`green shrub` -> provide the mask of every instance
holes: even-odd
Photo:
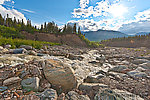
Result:
[[[87,39],[86,39],[84,35],[80,34],[79,33],[79,37],[84,41],[85,41],[88,46],[93,48],[102,47],[106,47],[104,45],[99,43],[100,42],[90,41]]]
[[[0,39],[0,45],[4,45],[9,44],[13,46],[10,48],[16,48],[17,46],[17,48],[21,46],[22,45],[28,45],[32,46],[37,49],[39,49],[44,45],[51,45],[49,46],[57,45],[61,45],[58,43],[54,43],[48,42],[38,41],[28,40],[18,39],[6,38],[1,36]]]

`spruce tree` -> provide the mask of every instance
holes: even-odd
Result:
[[[73,33],[76,33],[76,22],[73,27]]]

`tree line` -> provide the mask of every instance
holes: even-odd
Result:
[[[64,33],[68,34],[72,33],[77,34],[81,34],[81,31],[79,26],[77,30],[77,26],[75,22],[73,26],[72,26],[69,24],[64,25],[64,26],[61,30],[56,23],[52,21],[53,22],[47,22],[49,23],[45,22],[43,25],[42,23],[40,28],[36,26],[33,26],[31,22],[32,21],[28,19],[27,22],[27,23],[26,25],[23,19],[21,20],[18,19],[18,20],[14,17],[13,19],[9,17],[8,13],[5,19],[5,16],[4,19],[0,13],[0,25],[3,25],[7,27],[11,27],[14,28],[19,31],[25,31],[29,33],[39,32],[48,33]]]

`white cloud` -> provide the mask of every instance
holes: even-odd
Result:
[[[5,1],[12,1],[10,0],[0,0],[0,4],[4,4]]]
[[[79,25],[82,25],[82,27],[82,29],[89,30],[103,29],[114,30],[118,30],[121,25],[123,22],[124,18],[124,14],[128,12],[128,8],[121,4],[120,0],[115,0],[112,2],[109,1],[111,0],[101,0],[103,1],[98,1],[95,6],[90,6],[86,5],[86,7],[84,6],[85,7],[80,6],[79,8],[75,8],[73,12],[73,14],[72,12],[74,18],[81,18],[84,20],[78,20]],[[94,24],[93,26],[90,26],[90,24],[87,24],[87,20],[89,20],[91,19],[98,19],[100,20],[93,21],[95,20],[91,21],[91,24]],[[80,0],[80,3],[84,1],[87,1],[85,0]],[[88,25],[83,25],[84,23]],[[89,4],[88,2],[87,4]]]
[[[126,22],[122,24],[122,25],[118,30],[127,34],[135,34],[141,32],[150,32],[150,27],[149,29],[150,25],[150,9],[149,9],[147,10],[146,10],[142,12],[138,12],[137,15],[134,16],[135,19],[133,20],[126,21]]]
[[[26,12],[33,13],[34,13],[36,12],[26,9],[20,9]]]
[[[8,13],[9,15],[9,17],[12,18],[16,17],[16,19],[22,20],[23,19],[26,24],[27,21],[24,15],[25,14],[23,14],[20,12],[14,9],[7,9],[1,5],[0,6],[0,12],[3,17],[5,16],[6,17]],[[5,4],[3,3],[6,1],[14,2],[10,0],[2,0],[0,2],[1,4]]]
[[[89,1],[90,0],[80,0],[80,7],[83,8],[88,7]]]

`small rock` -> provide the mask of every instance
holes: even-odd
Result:
[[[11,48],[10,53],[17,54],[22,54],[27,52],[27,50],[23,48],[19,48],[21,49],[12,49]]]
[[[109,89],[105,89],[103,90],[99,90],[95,97],[94,96],[94,100],[102,100],[100,99],[105,100],[125,100],[122,96]]]
[[[13,77],[6,79],[3,83],[4,87],[5,86],[17,83],[21,81],[22,80],[18,77]]]
[[[135,71],[131,71],[127,73],[129,76],[136,79],[137,78],[143,78],[147,77],[147,74],[143,72],[141,72],[134,70]]]
[[[148,60],[146,59],[137,59],[133,61],[132,62],[132,63],[137,65],[148,62]]]
[[[20,48],[25,48],[27,50],[32,50],[34,48],[32,46],[26,45],[21,45]]]
[[[68,94],[66,96],[65,100],[90,100],[90,98],[86,95],[80,95],[74,91],[72,91],[68,92]]]
[[[0,92],[2,92],[8,89],[8,87],[2,86],[0,86]]]
[[[34,95],[26,95],[21,99],[24,100],[41,100],[38,96]]]
[[[150,61],[147,62],[139,65],[139,66],[145,69],[150,69]]]
[[[97,74],[99,75],[89,76],[85,79],[84,78],[84,82],[91,83],[99,83],[99,80],[104,77],[106,76],[102,74]]]
[[[32,77],[34,78],[30,78],[22,80],[21,84],[24,90],[25,89],[27,91],[32,91],[30,90],[37,91],[38,91],[39,87],[39,83],[40,79],[37,77]]]
[[[123,65],[119,65],[119,66],[109,69],[109,73],[110,71],[117,72],[121,72],[119,73],[124,72],[122,71],[129,69],[127,67]]]
[[[4,49],[1,45],[0,47],[0,51]]]
[[[27,53],[30,55],[38,56],[36,55],[38,54],[34,51],[32,50]]]
[[[43,92],[35,95],[41,98],[39,99],[41,100],[57,100],[57,94],[56,90],[52,89],[47,89]]]
[[[8,48],[7,49],[11,48],[11,45],[5,45],[4,48]]]

